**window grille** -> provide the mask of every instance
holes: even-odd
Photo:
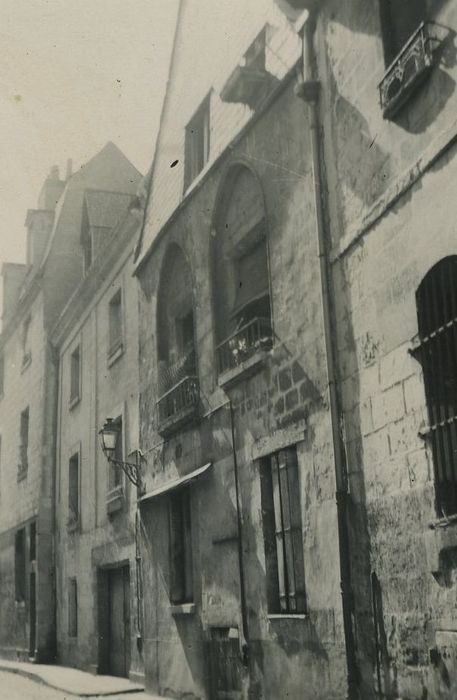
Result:
[[[429,425],[428,434],[432,449],[435,477],[437,511],[442,517],[457,513],[457,256],[451,256],[442,260],[431,269],[421,283],[416,293],[419,336],[419,343],[414,352],[422,364],[427,404]]]
[[[267,584],[268,609],[270,613],[297,614],[306,612],[302,526],[297,457],[295,448],[288,448],[263,459],[261,463],[261,493]]]

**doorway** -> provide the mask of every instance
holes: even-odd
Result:
[[[115,676],[128,677],[130,665],[130,582],[129,565],[99,570],[99,662],[100,672]]]

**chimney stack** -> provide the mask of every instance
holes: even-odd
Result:
[[[66,181],[67,181],[71,178],[72,174],[72,159],[67,159],[66,174]]]
[[[53,165],[50,170],[50,172],[48,178],[48,179],[55,180],[59,180],[59,168],[57,165]]]

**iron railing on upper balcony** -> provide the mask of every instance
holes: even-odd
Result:
[[[183,377],[180,381],[161,396],[157,403],[158,409],[159,432],[164,433],[174,428],[183,421],[195,415],[198,409],[199,395],[199,382],[197,376],[193,375]]]
[[[219,374],[235,368],[247,360],[260,351],[265,350],[269,350],[272,346],[273,341],[271,319],[262,317],[256,317],[241,327],[216,347],[218,367]]]
[[[438,37],[433,35],[432,29],[433,25],[429,22],[422,22],[416,31],[411,37],[387,69],[379,86],[381,107],[385,118],[389,118],[395,115],[416,89],[427,76],[435,61],[435,52],[441,41]]]

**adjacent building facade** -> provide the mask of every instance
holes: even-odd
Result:
[[[83,258],[80,252],[86,192],[100,187],[134,194],[139,173],[113,144],[109,143],[74,175],[69,164],[65,180],[60,179],[56,168],[52,169],[41,191],[37,208],[27,212],[27,259],[25,265],[7,264],[3,265],[3,329],[0,337],[1,371],[0,430],[2,447],[0,477],[0,544],[1,558],[0,572],[1,600],[0,646],[3,657],[51,661],[56,659],[56,592],[55,559],[56,435],[59,381],[59,356],[50,340],[50,332],[64,306],[83,276]]]
[[[117,423],[119,434],[116,457],[125,461],[138,446],[138,325],[136,282],[132,275],[133,247],[138,235],[138,219],[133,212],[136,201],[133,195],[140,178],[135,173],[129,193],[86,190],[80,252],[87,264],[85,275],[52,330],[52,343],[58,349],[60,373],[59,377],[56,516],[57,616],[57,637],[60,663],[77,666],[96,672],[142,679],[141,615],[140,580],[138,573],[138,522],[136,516],[136,491],[121,469],[109,465],[101,449],[98,432],[109,416]]]

